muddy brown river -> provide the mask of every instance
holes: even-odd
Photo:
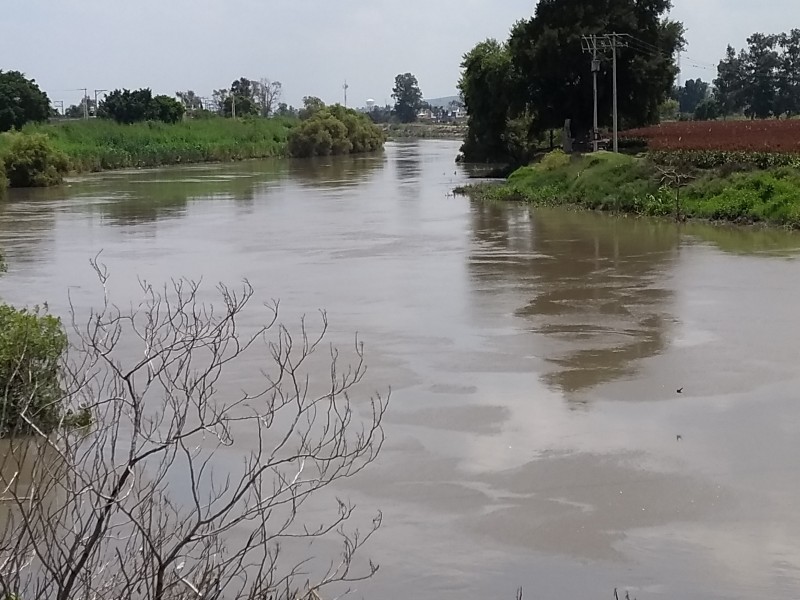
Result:
[[[513,205],[483,205],[449,194],[468,174],[454,163],[456,141],[391,142],[382,156],[309,161],[272,161],[91,175],[54,190],[15,192],[0,207],[0,242],[10,269],[0,279],[0,298],[16,304],[47,303],[55,313],[66,314],[68,296],[80,313],[102,300],[88,261],[100,253],[119,299],[134,298],[138,277],[161,283],[176,275],[235,284],[247,277],[260,299],[280,298],[286,320],[325,308],[335,342],[349,344],[355,331],[366,344],[369,371],[361,393],[392,388],[384,451],[368,471],[338,488],[368,514],[381,508],[385,523],[367,550],[382,567],[373,580],[356,585],[355,597],[406,600],[511,600],[520,586],[528,599],[612,598],[614,587],[639,599],[800,598],[800,237],[785,232],[728,229]]]

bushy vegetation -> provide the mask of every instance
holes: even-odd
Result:
[[[370,152],[382,149],[385,139],[383,132],[367,116],[339,105],[329,106],[317,106],[312,110],[306,102],[306,108],[303,114],[306,118],[290,133],[288,141],[288,153],[294,157],[308,157]]]
[[[21,73],[17,71],[10,71],[4,72],[0,69],[0,132],[17,129],[32,121],[39,122],[47,120],[50,115],[50,101],[47,94],[43,92],[33,79],[28,79]]]
[[[295,121],[284,119],[260,119],[236,120],[214,117],[207,119],[196,119],[174,124],[152,122],[124,125],[103,119],[46,125],[31,125],[23,129],[23,136],[47,135],[54,147],[66,156],[71,170],[81,172],[141,167],[152,167],[171,164],[225,161],[280,156],[285,153],[288,134]],[[7,153],[11,138],[0,135],[0,154]]]
[[[37,308],[31,310],[19,309],[0,303],[0,436],[30,433],[37,429],[46,433],[59,426],[63,418],[64,395],[59,380],[60,362],[67,345],[66,335],[59,319]]]
[[[509,200],[529,202],[536,205],[574,205],[589,209],[649,216],[673,216],[745,223],[766,223],[800,229],[800,170],[791,166],[731,173],[727,168],[698,170],[686,174],[685,184],[678,187],[665,180],[662,170],[651,159],[603,152],[571,157],[558,151],[545,156],[540,163],[516,170],[504,184],[482,184],[457,190],[480,199],[503,201]]]
[[[59,184],[69,169],[69,162],[65,154],[54,145],[52,141],[47,135],[40,133],[25,134],[21,133],[8,133],[3,135],[7,141],[7,147],[0,156],[6,175],[0,179],[6,179],[11,187],[45,187]]]
[[[185,112],[185,106],[173,98],[163,95],[153,96],[150,89],[143,89],[131,91],[127,90],[115,90],[106,96],[97,108],[99,117],[111,119],[121,124],[130,124],[147,121],[160,121],[166,123],[176,123],[181,120]]]

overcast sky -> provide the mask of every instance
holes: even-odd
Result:
[[[413,71],[427,99],[454,94],[462,55],[476,43],[488,37],[505,39],[512,23],[533,13],[533,0],[26,0],[0,0],[0,70],[20,70],[37,80],[55,102],[76,103],[82,95],[75,88],[99,89],[151,87],[157,93],[173,94],[177,90],[193,89],[203,97],[241,76],[282,81],[285,101],[298,106],[305,95],[317,95],[327,102],[341,101],[344,79],[349,83],[349,105],[362,105],[369,97],[381,104],[389,101],[395,74]],[[717,63],[729,42],[739,48],[753,31],[776,32],[800,26],[800,0],[674,0],[673,17],[686,23],[689,43],[683,62],[684,77],[714,78],[715,71],[707,68]]]

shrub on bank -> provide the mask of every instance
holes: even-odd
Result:
[[[385,139],[382,130],[365,115],[338,105],[317,110],[290,133],[288,140],[288,152],[291,157],[308,157],[370,152],[382,149]]]
[[[8,182],[11,187],[46,187],[60,184],[64,176],[69,170],[69,162],[65,154],[55,147],[46,134],[31,134],[15,133],[6,135],[10,136],[10,142],[3,156],[3,164]]]
[[[8,305],[0,304],[0,436],[29,433],[37,429],[46,433],[59,426],[63,416],[63,393],[59,379],[60,362],[67,345],[67,338],[59,319],[38,309],[16,309]]]

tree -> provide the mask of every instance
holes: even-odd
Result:
[[[776,76],[777,82],[776,114],[785,115],[790,118],[800,113],[800,29],[794,29],[789,33],[780,34],[778,42],[781,52]]]
[[[282,93],[282,84],[278,81],[272,81],[266,78],[262,78],[257,82],[253,82],[254,93],[261,116],[266,117],[271,116],[277,107]]]
[[[746,84],[743,91],[745,106],[745,114],[752,118],[766,118],[776,114],[777,88],[776,76],[780,61],[777,50],[778,36],[756,33],[749,37],[747,41],[749,47],[743,63]]]
[[[423,100],[423,95],[421,91],[416,77],[410,73],[396,75],[392,96],[395,100],[395,114],[402,123],[408,123],[416,121],[418,111],[422,108]]]
[[[227,116],[232,116],[235,101],[235,116],[241,117],[259,114],[259,108],[254,93],[255,91],[253,82],[247,78],[242,77],[232,83],[230,87],[230,94],[223,100],[224,114]]]
[[[660,104],[669,97],[678,70],[673,57],[684,44],[682,24],[668,19],[666,15],[671,7],[671,0],[600,0],[593,2],[577,2],[573,0],[540,0],[533,18],[515,24],[508,45],[518,85],[511,97],[516,114],[527,110],[537,116],[536,125],[539,130],[562,129],[566,119],[571,119],[573,131],[577,137],[585,137],[592,128],[593,103],[591,62],[582,49],[582,36],[612,31],[633,36],[618,50],[619,115],[622,127],[634,127],[658,122]],[[612,110],[611,60],[604,60],[599,79],[599,112],[602,125],[610,125]]]
[[[699,121],[714,120],[720,116],[720,108],[715,98],[707,98],[699,103],[695,109],[693,116],[694,119]]]
[[[150,119],[173,124],[181,121],[186,110],[183,104],[168,96],[164,95],[158,95],[153,98],[150,110]]]
[[[14,71],[0,71],[0,132],[22,128],[27,122],[42,122],[48,120],[50,113],[50,101],[46,93],[42,91],[33,79],[27,79],[22,72]]]
[[[99,106],[97,112],[99,117],[113,119],[119,123],[128,124],[150,120],[174,123],[181,119],[185,111],[184,106],[174,99],[163,95],[153,96],[151,90],[147,88],[133,91],[127,90],[115,90],[106,96]]]
[[[508,120],[514,118],[510,97],[516,87],[511,56],[507,44],[503,44],[492,38],[477,45],[464,56],[461,64],[462,72],[459,87],[468,115],[468,129],[462,152],[468,160],[478,162],[493,160],[505,161],[509,158],[505,135]]]
[[[298,116],[298,111],[292,106],[286,104],[288,103],[280,102],[275,111],[275,115],[279,117],[288,117],[290,118]]]
[[[97,114],[97,104],[95,100],[88,97],[84,97],[79,104],[69,106],[65,111],[65,117],[73,119],[82,119],[89,115],[89,116]]]
[[[710,94],[710,84],[699,79],[690,79],[686,81],[683,87],[679,89],[678,93],[679,109],[681,113],[693,114],[699,104],[707,99]]]
[[[185,91],[180,91],[176,92],[176,96],[184,106],[186,110],[191,113],[204,108],[202,100],[193,90],[189,90]]]
[[[310,118],[325,107],[325,103],[317,97],[311,96],[305,96],[303,99],[303,108],[299,112],[299,117],[302,121]]]
[[[308,500],[336,482],[353,476],[375,460],[383,442],[382,421],[387,402],[379,397],[356,403],[351,397],[364,375],[363,348],[357,343],[352,367],[341,369],[337,351],[332,349],[324,382],[308,379],[320,351],[326,352],[327,321],[324,312],[316,329],[303,322],[295,334],[277,322],[277,304],[267,308],[264,324],[245,333],[240,321],[254,293],[248,284],[237,290],[221,286],[216,307],[201,304],[199,285],[182,279],[160,290],[142,283],[142,300],[129,312],[122,313],[107,299],[85,324],[72,314],[71,346],[63,365],[63,400],[92,414],[94,425],[84,430],[57,429],[51,434],[16,440],[0,456],[0,480],[4,493],[3,527],[0,531],[0,595],[30,600],[86,598],[269,598],[280,600],[319,598],[329,586],[370,577],[378,568],[370,562],[357,560],[360,551],[381,523],[379,512],[363,533],[349,525],[355,506],[331,497],[331,515],[304,521]],[[231,380],[226,370],[235,363],[248,362],[259,376],[244,384]],[[341,540],[337,557],[310,556],[317,540]],[[97,267],[104,290],[109,275]]]
[[[718,75],[714,82],[714,95],[720,111],[723,115],[731,115],[743,109],[745,102],[744,92],[745,84],[744,64],[745,60],[743,51],[739,56],[730,44],[727,48],[725,58],[721,60],[717,68]]]

